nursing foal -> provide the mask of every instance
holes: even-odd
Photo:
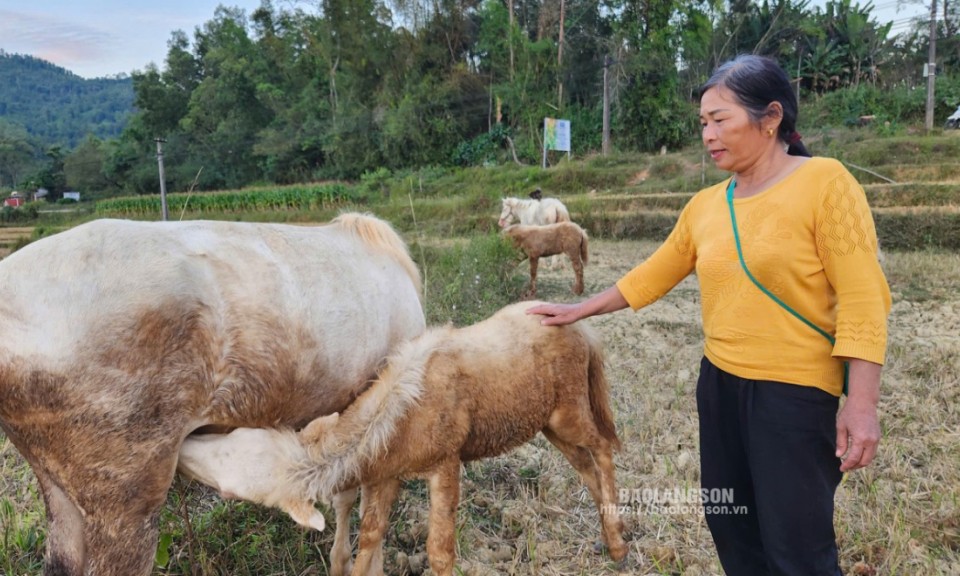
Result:
[[[300,432],[245,428],[245,434],[259,436],[259,441],[231,444],[232,456],[241,461],[256,445],[276,448],[254,451],[277,461],[269,465],[288,473],[273,478],[284,485],[270,487],[276,501],[328,499],[361,486],[363,491],[358,553],[352,575],[383,574],[382,541],[403,478],[427,478],[431,495],[427,547],[430,566],[436,575],[449,576],[454,572],[456,513],[459,500],[461,462],[500,455],[526,442],[540,432],[560,450],[577,471],[596,503],[602,526],[602,537],[612,559],[619,561],[627,555],[622,522],[617,513],[613,454],[620,446],[609,405],[601,345],[584,322],[561,327],[542,327],[539,316],[524,313],[534,302],[510,305],[486,320],[464,329],[436,328],[401,346],[372,385],[341,413],[318,418]],[[234,495],[255,500],[262,488],[252,495],[241,493]],[[194,450],[188,437],[184,450]],[[194,453],[195,464],[204,462]]]

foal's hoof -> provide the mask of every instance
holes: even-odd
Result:
[[[609,549],[601,539],[594,542],[592,549],[594,553],[600,555],[606,552],[614,562],[617,562],[618,566],[623,566],[627,563],[628,547],[626,543],[623,543],[615,549]]]

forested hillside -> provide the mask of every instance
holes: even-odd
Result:
[[[154,137],[167,138],[164,154],[173,189],[231,188],[262,181],[282,183],[341,178],[434,165],[540,164],[545,117],[570,119],[574,155],[598,152],[602,146],[604,77],[609,97],[611,147],[624,151],[674,150],[697,140],[696,91],[717,64],[743,52],[773,56],[795,77],[811,124],[817,128],[854,123],[866,114],[891,130],[924,120],[924,79],[919,72],[928,56],[929,23],[919,22],[895,36],[890,22],[878,22],[871,3],[829,0],[821,7],[803,0],[704,2],[672,0],[653,3],[631,0],[497,0],[458,2],[367,0],[324,0],[313,6],[266,2],[250,14],[223,6],[191,36],[181,32],[171,38],[165,65],[133,74],[138,116],[118,147],[127,161],[117,179],[130,183],[130,190],[156,190]],[[937,31],[937,118],[944,117],[960,97],[960,49],[956,3],[951,3]]]
[[[0,52],[0,119],[22,126],[37,143],[44,147],[59,145],[65,148],[73,148],[91,134],[99,138],[117,137],[125,127],[133,111],[133,86],[131,78],[110,78],[84,79],[54,64],[29,56]]]
[[[374,179],[430,166],[540,165],[546,118],[570,120],[572,154],[579,157],[603,151],[604,110],[609,110],[609,150],[624,152],[676,150],[698,141],[697,90],[717,65],[743,52],[773,56],[794,77],[801,102],[800,130],[807,136],[827,136],[831,127],[858,125],[863,115],[874,120],[869,130],[888,135],[921,132],[925,123],[926,81],[921,72],[929,54],[931,25],[922,18],[898,26],[877,20],[872,3],[826,0],[822,6],[803,0],[701,2],[697,0],[473,0],[457,2],[414,0],[321,0],[315,3],[265,2],[251,13],[222,4],[205,24],[172,34],[164,63],[132,74],[135,112],[118,138],[74,140],[61,149],[35,148],[41,168],[28,167],[20,134],[0,121],[0,187],[27,181],[56,193],[68,186],[82,190],[87,198],[159,191],[156,139],[162,139],[168,191],[206,190],[336,179]],[[942,3],[936,26],[936,127],[960,104],[960,2]],[[90,126],[110,126],[112,108],[104,92],[89,103],[73,106],[83,89],[54,88],[53,78],[71,76],[53,66],[6,57],[51,73],[50,80],[27,91],[64,100],[46,120],[74,118]],[[121,80],[87,81],[120,91]],[[546,160],[555,165],[566,155],[553,151]],[[21,81],[0,78],[0,91]],[[3,138],[18,146],[5,153]]]

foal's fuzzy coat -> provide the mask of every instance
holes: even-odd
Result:
[[[309,493],[328,495],[363,484],[360,544],[353,575],[377,574],[382,565],[382,540],[402,478],[421,477],[429,480],[431,507],[427,549],[431,567],[438,576],[454,573],[455,516],[459,500],[460,462],[500,455],[532,439],[540,430],[567,457],[589,489],[601,516],[603,539],[613,560],[621,560],[627,552],[617,511],[612,452],[620,447],[609,406],[601,346],[584,323],[560,327],[542,327],[539,316],[524,313],[533,304],[521,303],[507,307],[481,323],[462,329],[437,328],[403,346],[374,384],[342,413],[313,420],[299,435],[310,457],[300,468],[300,478],[310,486]]]
[[[570,259],[575,273],[575,283],[572,289],[575,294],[583,294],[583,269],[588,261],[588,238],[586,232],[579,226],[571,221],[543,226],[533,226],[513,225],[503,229],[503,234],[510,238],[516,247],[520,248],[530,260],[530,285],[528,291],[529,295],[535,297],[537,293],[536,281],[539,258],[565,253]]]
[[[615,561],[627,555],[617,503],[612,452],[620,447],[610,409],[601,346],[585,323],[557,327],[541,326],[539,316],[525,314],[532,302],[511,305],[484,321],[463,329],[436,328],[401,346],[377,379],[343,413],[317,418],[299,433],[260,429],[257,444],[274,445],[276,450],[259,452],[280,456],[305,452],[307,457],[269,464],[286,469],[281,490],[259,488],[258,494],[270,492],[285,501],[327,499],[362,485],[363,491],[359,551],[351,574],[366,576],[383,573],[382,540],[402,478],[427,478],[430,491],[430,522],[427,551],[435,575],[452,576],[455,562],[455,525],[461,462],[500,455],[526,442],[542,431],[573,465],[593,497],[601,519],[603,540]]]

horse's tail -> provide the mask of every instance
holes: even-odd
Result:
[[[591,331],[583,331],[589,346],[588,383],[589,402],[595,425],[602,436],[611,442],[615,450],[620,450],[622,445],[617,435],[609,402],[609,386],[605,374],[602,347],[599,341]]]
[[[583,264],[586,265],[588,262],[588,236],[585,230],[580,229],[581,234],[580,253],[581,259]]]
[[[338,215],[331,223],[352,232],[361,238],[367,244],[388,254],[401,264],[413,282],[418,295],[422,301],[422,283],[419,270],[410,256],[406,243],[387,221],[378,218],[368,213],[345,212]]]

